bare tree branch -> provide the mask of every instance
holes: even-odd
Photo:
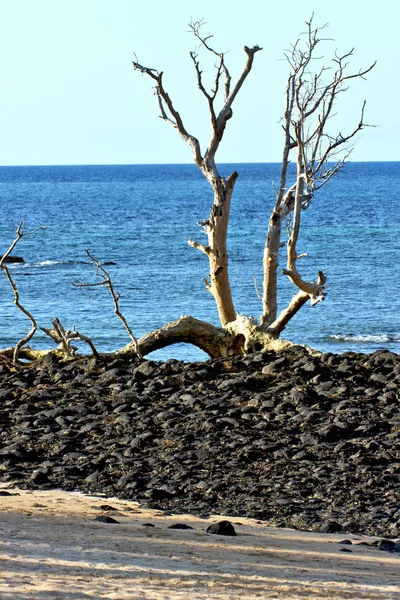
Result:
[[[352,150],[352,145],[358,133],[367,125],[364,120],[365,101],[362,106],[359,121],[350,132],[331,134],[328,130],[338,95],[346,91],[351,80],[364,78],[374,67],[376,63],[352,73],[348,72],[349,59],[353,56],[353,49],[341,56],[336,52],[332,60],[334,66],[327,84],[324,80],[329,70],[325,65],[313,71],[311,66],[322,57],[316,54],[317,47],[324,40],[320,36],[321,28],[313,28],[313,17],[306,23],[305,44],[299,39],[285,55],[291,69],[286,90],[286,105],[283,122],[284,146],[280,184],[276,197],[276,202],[270,220],[264,254],[264,279],[262,324],[272,327],[277,320],[277,298],[278,255],[281,232],[281,221],[292,213],[293,217],[289,222],[289,231],[287,245],[287,267],[282,271],[300,291],[291,304],[291,310],[285,309],[280,324],[285,323],[296,313],[307,294],[313,305],[324,299],[326,276],[320,270],[317,283],[306,281],[298,272],[296,264],[298,258],[297,243],[299,238],[302,212],[309,206],[314,194],[341,170]],[[288,167],[294,153],[297,167],[295,181],[288,184]]]
[[[232,193],[238,175],[235,171],[228,177],[221,177],[214,159],[224,133],[228,121],[232,116],[232,105],[252,67],[255,53],[262,49],[258,46],[250,47],[245,46],[246,60],[244,67],[235,85],[231,87],[231,76],[225,61],[225,53],[216,51],[210,43],[212,36],[203,34],[201,30],[205,22],[201,21],[192,21],[189,25],[191,32],[200,43],[199,48],[191,52],[190,56],[193,63],[198,87],[207,101],[211,122],[211,135],[207,150],[202,156],[198,139],[187,131],[181,118],[163,84],[163,73],[139,64],[135,56],[134,68],[147,75],[156,83],[155,91],[158,101],[161,118],[175,128],[183,139],[191,146],[195,162],[213,189],[214,197],[209,218],[201,223],[208,237],[208,245],[188,240],[189,245],[205,253],[209,261],[209,280],[205,279],[206,289],[212,293],[216,303],[222,326],[237,319],[229,281],[228,267],[227,236]],[[202,48],[212,54],[216,59],[213,87],[210,91],[205,85],[198,52]],[[218,112],[216,103],[223,87],[223,107]]]
[[[71,358],[75,355],[77,348],[71,345],[71,339],[69,335],[71,333],[65,329],[61,322],[58,318],[54,318],[52,322],[54,329],[52,330],[45,328],[41,327],[40,329],[45,333],[56,343],[60,345],[60,349],[63,353],[67,359]]]
[[[218,63],[216,70],[214,89],[212,94],[214,99],[217,95],[220,85],[220,79],[223,72],[225,79],[225,83],[224,87],[225,91],[225,102],[229,96],[230,91],[231,77],[225,62],[225,53],[220,53],[218,52],[208,44],[208,40],[214,37],[210,34],[204,37],[201,33],[201,29],[205,24],[204,19],[199,21],[190,21],[189,26],[193,34],[207,50],[218,58]]]
[[[187,132],[180,115],[176,109],[169,95],[165,89],[163,83],[163,72],[158,72],[157,70],[143,66],[136,61],[133,61],[133,68],[152,78],[156,83],[154,90],[159,106],[161,118],[177,129],[183,140],[191,146],[196,165],[200,167],[202,163],[202,158],[199,141],[193,136]],[[171,117],[168,116],[167,111],[168,110],[171,116]]]
[[[31,235],[44,228],[44,226],[39,227],[37,230],[28,232],[23,232],[23,221],[21,221],[16,230],[16,237],[13,241],[4,255],[0,258],[0,267],[4,272],[12,290],[14,295],[14,304],[28,317],[32,324],[31,328],[27,335],[17,342],[14,349],[13,358],[13,362],[17,364],[20,351],[21,348],[28,343],[37,331],[37,324],[35,319],[31,313],[21,304],[20,299],[19,292],[17,287],[6,264],[6,260],[14,249],[22,237],[27,235]]]
[[[76,287],[86,287],[107,286],[112,297],[114,305],[114,311],[123,324],[128,334],[135,349],[137,356],[141,359],[141,354],[139,348],[137,339],[134,335],[125,318],[119,310],[119,302],[120,296],[119,292],[115,291],[109,274],[95,257],[89,252],[88,248],[85,248],[87,255],[96,266],[96,275],[101,277],[102,281],[95,283],[71,283]]]
[[[205,153],[205,161],[211,164],[213,164],[216,151],[217,151],[225,129],[227,121],[232,117],[232,105],[244,82],[251,70],[256,52],[257,52],[263,49],[257,45],[250,48],[245,45],[244,50],[247,56],[245,65],[237,81],[226,97],[224,105],[220,111],[213,127],[213,133],[210,140],[209,145]]]
[[[289,322],[309,299],[309,295],[305,292],[299,291],[292,299],[287,308],[281,312],[278,318],[268,327],[268,331],[278,336],[285,328]]]
[[[100,359],[100,355],[95,346],[91,338],[81,333],[76,330],[75,325],[73,328],[73,332],[69,334],[70,339],[80,339],[84,341],[88,344],[92,351],[92,353],[95,359],[98,360]]]
[[[78,332],[74,326],[72,331],[66,330],[59,319],[56,318],[52,320],[53,330],[41,327],[40,329],[50,337],[56,343],[60,345],[60,349],[64,354],[66,358],[74,358],[77,348],[71,345],[71,340],[79,339],[87,343],[91,349],[93,356],[97,360],[101,357],[93,342],[90,338]]]
[[[302,279],[301,275],[299,274],[297,270],[295,271],[287,269],[282,269],[282,273],[290,278],[293,284],[301,291],[308,294],[309,298],[311,298],[311,303],[313,306],[324,299],[326,294],[324,288],[327,278],[325,274],[321,271],[319,272],[318,283],[308,282]]]

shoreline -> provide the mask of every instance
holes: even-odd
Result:
[[[0,388],[2,429],[0,441],[0,485],[11,485],[23,488],[76,490],[138,500],[143,507],[203,515],[215,513],[260,519],[274,526],[325,532],[348,532],[382,536],[394,539],[400,536],[399,482],[400,462],[400,411],[399,406],[400,356],[383,350],[372,354],[312,355],[304,347],[294,346],[280,351],[195,363],[141,361],[134,362],[120,358],[96,363],[90,358],[60,366],[53,357],[17,372],[4,363],[0,365],[2,381]]]

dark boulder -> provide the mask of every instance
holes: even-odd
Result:
[[[119,524],[120,522],[115,519],[114,518],[107,515],[97,515],[94,520],[100,522],[112,524]]]
[[[8,256],[4,259],[4,263],[11,263],[9,264],[16,263],[23,263],[25,262],[23,258],[19,256]],[[0,261],[3,257],[4,256],[0,256]]]
[[[233,525],[227,520],[223,520],[215,524],[210,525],[205,532],[212,534],[228,536],[236,536],[236,532]]]

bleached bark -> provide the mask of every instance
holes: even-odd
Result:
[[[16,232],[16,237],[4,255],[0,258],[0,269],[3,270],[13,292],[14,298],[13,302],[22,313],[26,315],[31,322],[31,329],[22,339],[17,342],[13,351],[12,359],[14,363],[18,362],[21,349],[24,346],[32,339],[37,330],[37,324],[35,319],[31,313],[24,307],[20,301],[20,297],[18,289],[6,264],[8,258],[20,240],[25,235],[30,235],[37,232],[36,231],[28,232],[24,232],[22,228],[24,223],[21,221],[18,226]],[[43,227],[38,228],[42,229]]]
[[[214,182],[214,202],[211,209],[209,219],[201,224],[208,236],[208,245],[204,246],[192,240],[188,240],[189,245],[204,252],[208,256],[210,269],[209,277],[205,279],[206,288],[214,297],[217,307],[221,323],[224,327],[229,322],[234,321],[236,317],[229,280],[228,266],[229,260],[227,248],[227,238],[232,194],[238,174],[235,172],[225,179],[216,175]]]
[[[229,259],[227,248],[227,237],[231,200],[238,173],[234,172],[226,178],[221,176],[216,165],[215,156],[224,133],[227,122],[232,116],[232,105],[252,68],[254,56],[261,49],[258,45],[251,48],[245,46],[246,61],[243,69],[235,84],[231,85],[231,76],[225,62],[225,55],[214,50],[209,43],[210,36],[201,35],[202,22],[191,22],[190,27],[194,35],[205,49],[217,57],[216,71],[213,89],[209,92],[204,84],[197,52],[190,53],[195,70],[198,87],[206,99],[211,121],[211,134],[208,146],[203,155],[198,139],[188,132],[179,113],[164,86],[162,73],[133,61],[134,68],[154,80],[156,84],[154,90],[158,101],[161,118],[175,128],[184,141],[191,146],[195,163],[212,187],[214,198],[209,218],[201,223],[208,238],[208,245],[201,244],[193,240],[187,240],[190,245],[207,255],[209,262],[209,276],[204,280],[207,289],[214,297],[222,326],[237,319],[230,286],[228,267]],[[214,104],[218,98],[218,92],[223,88],[223,106],[218,112]]]
[[[41,330],[52,339],[55,343],[59,344],[59,348],[56,350],[63,353],[65,358],[68,359],[73,358],[76,354],[77,348],[71,345],[72,340],[80,339],[88,344],[91,350],[93,355],[96,360],[100,358],[100,355],[91,339],[87,336],[77,331],[75,326],[73,330],[74,331],[66,330],[58,318],[52,319],[53,330],[41,327]]]
[[[176,343],[189,343],[196,346],[205,352],[212,358],[241,354],[241,349],[245,339],[240,335],[232,335],[226,329],[218,328],[207,322],[202,321],[189,316],[182,316],[181,318],[145,335],[138,340],[139,349],[143,356],[147,355],[152,352]],[[125,354],[131,352],[132,344],[129,344],[119,352]]]
[[[351,79],[363,78],[374,67],[374,63],[366,69],[347,75],[348,59],[353,55],[353,50],[341,56],[336,53],[333,59],[334,70],[328,83],[322,81],[328,70],[325,66],[312,74],[312,65],[320,58],[314,54],[320,41],[320,28],[313,29],[312,18],[307,24],[306,43],[303,49],[299,39],[285,56],[291,68],[286,90],[286,107],[282,126],[285,137],[279,188],[276,193],[276,201],[269,223],[264,253],[263,267],[264,275],[262,324],[270,330],[282,331],[288,322],[310,298],[313,306],[325,298],[326,275],[320,270],[317,281],[307,281],[298,270],[297,263],[299,256],[297,248],[299,239],[302,213],[309,205],[316,191],[324,185],[339,172],[352,149],[351,142],[358,132],[366,126],[364,119],[365,101],[363,104],[359,121],[351,133],[331,135],[327,130],[339,94],[347,90],[347,84]],[[285,220],[289,231],[287,245],[287,265],[282,271],[299,291],[278,317],[277,308],[278,255],[281,244],[282,221]],[[288,167],[293,154],[296,159],[297,170],[295,180],[288,185]]]
[[[263,295],[262,299],[263,305],[263,312],[261,316],[261,323],[268,326],[276,319],[278,307],[277,294],[278,296],[277,275],[279,263],[279,251],[281,247],[281,239],[282,217],[280,210],[273,210],[269,221],[266,241],[264,249],[263,266],[264,279],[263,280]]]
[[[282,221],[289,211],[288,206],[288,200],[292,195],[295,189],[294,185],[287,191],[287,174],[289,163],[289,156],[296,144],[293,139],[291,131],[292,117],[294,102],[293,88],[294,84],[294,77],[289,77],[286,90],[286,105],[283,128],[285,135],[285,141],[283,150],[280,180],[275,206],[269,220],[266,241],[264,249],[263,268],[264,277],[263,284],[263,312],[261,316],[261,323],[265,325],[269,325],[276,320],[277,316],[278,304],[277,300],[278,292],[278,283],[279,251],[282,245],[281,241]]]
[[[309,294],[300,290],[298,293],[294,295],[286,309],[282,310],[277,319],[269,326],[269,330],[275,333],[276,336],[279,336],[285,328],[289,322],[309,299]]]

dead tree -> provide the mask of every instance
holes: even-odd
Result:
[[[362,106],[359,120],[353,130],[345,134],[329,132],[329,122],[334,113],[338,96],[347,90],[350,80],[363,78],[376,64],[354,73],[348,73],[348,63],[354,51],[340,55],[336,53],[332,60],[333,68],[322,66],[318,71],[314,67],[320,58],[316,54],[317,48],[323,40],[320,36],[324,27],[313,29],[313,19],[306,23],[305,45],[301,45],[304,38],[297,41],[285,55],[291,70],[286,87],[286,105],[283,119],[284,145],[280,180],[276,195],[276,202],[270,218],[264,253],[263,266],[264,275],[261,324],[277,336],[281,333],[289,321],[310,298],[313,306],[325,298],[326,275],[320,270],[315,281],[306,281],[297,269],[298,254],[297,245],[299,237],[302,211],[308,208],[315,193],[340,171],[352,150],[355,137],[366,125],[364,121],[365,101]],[[287,266],[282,271],[291,281],[298,290],[287,308],[278,317],[277,304],[278,257],[281,246],[282,223],[291,217],[287,242]],[[290,182],[287,168],[292,160],[296,165],[296,177]]]
[[[194,66],[198,87],[205,98],[211,119],[211,136],[207,149],[202,153],[198,139],[187,131],[179,112],[164,85],[163,72],[143,66],[136,61],[133,62],[134,69],[146,74],[155,82],[154,92],[157,98],[161,118],[175,128],[184,141],[191,146],[195,163],[212,187],[214,198],[209,218],[200,223],[209,240],[207,245],[192,240],[188,241],[190,245],[204,253],[208,257],[210,271],[209,277],[204,280],[206,288],[214,297],[217,307],[221,324],[223,327],[237,319],[230,287],[228,268],[227,235],[232,194],[238,175],[235,171],[227,177],[221,176],[215,161],[217,152],[228,122],[232,115],[232,105],[252,68],[255,54],[262,49],[258,46],[244,47],[246,56],[244,68],[234,85],[225,61],[225,54],[215,51],[210,44],[211,35],[203,36],[201,32],[202,21],[190,22],[190,29],[203,48],[217,58],[213,89],[209,90],[205,87],[198,52],[191,52],[190,56]],[[222,108],[217,111],[216,104],[222,94]]]
[[[320,270],[314,281],[307,281],[298,270],[297,262],[300,257],[297,247],[300,232],[301,214],[309,205],[316,192],[341,169],[350,153],[355,136],[364,126],[364,101],[358,123],[351,132],[332,134],[328,129],[338,95],[346,91],[350,80],[364,77],[375,65],[354,73],[348,73],[348,62],[354,50],[342,55],[334,54],[333,69],[323,66],[313,72],[317,46],[323,41],[319,36],[324,28],[314,28],[312,17],[307,24],[306,34],[297,41],[286,55],[291,70],[286,88],[286,106],[283,120],[284,146],[279,187],[276,192],[276,202],[270,218],[264,251],[263,274],[262,314],[259,322],[236,314],[230,288],[228,270],[227,236],[231,199],[238,173],[234,172],[227,179],[220,176],[215,161],[216,153],[222,140],[227,122],[232,116],[232,104],[252,68],[254,56],[261,49],[258,45],[251,48],[245,47],[246,61],[244,68],[235,85],[231,87],[231,76],[225,61],[225,55],[216,51],[211,45],[211,35],[203,36],[201,32],[202,22],[191,22],[190,27],[201,47],[217,58],[213,90],[206,90],[197,52],[191,52],[198,87],[206,100],[211,122],[211,139],[203,155],[198,139],[187,131],[182,119],[164,85],[163,73],[134,61],[134,68],[150,77],[155,83],[154,92],[157,98],[161,118],[175,128],[183,139],[191,146],[195,163],[212,186],[214,197],[209,218],[200,223],[208,237],[208,245],[189,240],[189,244],[203,252],[209,260],[210,274],[205,280],[206,289],[214,295],[222,328],[213,334],[218,336],[224,349],[217,350],[223,355],[240,352],[245,353],[270,346],[272,340],[277,339],[288,323],[308,300],[314,305],[325,298],[326,275]],[[216,350],[210,342],[212,336],[211,325],[186,317],[151,333],[158,347],[177,341],[190,341],[208,352],[212,356]],[[288,263],[282,273],[290,279],[297,291],[287,307],[278,315],[278,270],[280,249],[286,245]],[[293,181],[289,181],[288,166],[294,157],[297,167],[296,176]],[[285,220],[289,233],[286,244],[282,240],[282,224]],[[216,112],[216,100],[223,89],[223,104],[220,112]]]
[[[333,67],[315,67],[320,59],[316,52],[323,40],[320,36],[324,28],[314,28],[311,17],[306,31],[285,55],[290,68],[286,91],[286,103],[282,126],[284,141],[281,173],[274,206],[269,221],[264,251],[263,273],[262,313],[259,321],[236,314],[229,281],[227,239],[231,201],[238,173],[233,171],[227,178],[220,175],[216,162],[216,156],[228,122],[233,117],[232,106],[253,66],[255,54],[261,50],[260,46],[244,47],[245,61],[243,70],[234,84],[223,53],[216,51],[211,44],[211,36],[201,34],[202,22],[191,22],[190,27],[202,50],[210,54],[216,62],[212,89],[206,88],[197,51],[190,53],[198,88],[205,99],[211,123],[210,142],[203,153],[199,140],[186,129],[183,120],[165,86],[163,72],[142,65],[135,59],[133,68],[151,78],[161,118],[175,129],[192,150],[194,161],[213,189],[213,200],[209,218],[199,223],[207,236],[207,245],[188,239],[189,244],[206,255],[209,263],[209,276],[204,279],[206,288],[215,297],[221,328],[186,315],[136,340],[119,308],[119,293],[115,292],[109,275],[97,260],[86,250],[102,281],[91,284],[78,284],[81,288],[96,285],[107,286],[113,299],[115,311],[132,341],[118,352],[141,357],[153,351],[178,342],[192,343],[213,357],[248,353],[282,344],[278,339],[288,323],[309,299],[314,306],[325,298],[326,275],[320,270],[311,281],[298,268],[299,253],[298,248],[302,212],[309,207],[316,193],[339,172],[351,152],[356,136],[366,125],[364,118],[365,101],[362,105],[359,120],[349,133],[333,133],[329,130],[338,97],[348,89],[348,84],[355,79],[363,79],[376,63],[356,72],[349,72],[349,62],[354,50],[342,55],[335,54],[332,60]],[[286,247],[286,265],[282,272],[295,285],[296,291],[288,306],[278,314],[278,282],[279,252]],[[91,340],[77,333],[66,332],[56,320],[53,331],[46,331],[62,348],[66,356],[75,353],[69,342],[79,337],[91,345]],[[20,305],[17,291],[2,258],[0,267],[5,271],[14,292],[14,302],[32,321],[32,330],[15,348],[14,361],[18,358],[18,351],[36,331],[36,324],[32,316]],[[25,357],[35,359],[48,352],[25,350]],[[5,255],[9,254],[22,236],[21,224],[17,231],[17,238]],[[289,162],[296,164],[296,175],[290,178]],[[286,242],[281,239],[284,224],[288,233]],[[94,356],[99,356],[95,348],[91,346]]]

